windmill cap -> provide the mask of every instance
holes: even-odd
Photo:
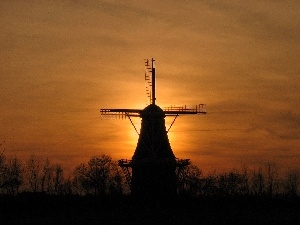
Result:
[[[165,116],[165,114],[163,110],[158,106],[154,104],[152,104],[148,106],[142,110],[141,114],[140,114],[142,118],[147,117],[155,117],[164,118]]]

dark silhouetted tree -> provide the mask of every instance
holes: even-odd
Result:
[[[287,172],[286,179],[284,183],[285,183],[285,192],[287,195],[294,196],[298,196],[300,183],[300,174],[299,170],[291,170]]]
[[[6,158],[3,152],[1,152],[0,155],[0,189],[1,193],[3,193],[5,180],[6,167],[5,163],[6,165]]]
[[[41,191],[44,192],[50,193],[54,189],[53,180],[53,176],[54,170],[53,165],[52,167],[48,158],[44,161],[44,162],[42,166],[41,183]]]
[[[54,169],[54,179],[53,177],[54,184],[54,193],[57,194],[63,194],[64,190],[64,181],[63,170],[61,166],[62,165],[57,164]]]
[[[178,193],[181,194],[195,196],[197,196],[201,194],[202,186],[202,171],[196,166],[192,164],[189,164],[191,165],[184,167],[182,173],[182,177],[180,177],[180,180],[178,189]]]
[[[218,193],[218,176],[216,174],[212,174],[210,175],[209,175],[203,179],[202,194],[204,196],[216,196]]]
[[[243,165],[242,170],[243,183],[240,185],[242,185],[243,195],[249,195],[250,193],[250,172],[247,166],[245,165]]]
[[[1,192],[7,194],[12,195],[16,195],[18,192],[23,180],[22,177],[22,170],[21,165],[16,157],[9,158],[7,159],[4,155],[4,153],[0,153],[0,184]]]
[[[94,191],[94,194],[97,195],[101,194],[105,194],[111,167],[110,163],[111,163],[112,159],[108,156],[104,156],[104,155],[100,157],[92,157],[88,163],[88,167],[89,169],[87,175],[88,176],[90,180],[90,184]]]
[[[82,195],[90,194],[91,188],[89,184],[88,178],[86,176],[88,169],[85,164],[80,164],[80,165],[76,167],[73,173],[73,179],[72,184],[75,194]]]
[[[123,182],[125,181],[121,171],[120,170],[115,162],[111,161],[112,164],[109,179],[109,194],[114,195],[118,195],[123,194],[124,190],[125,183]]]
[[[99,195],[103,195],[111,192],[120,191],[120,182],[121,182],[120,178],[121,174],[120,172],[116,173],[118,169],[116,163],[113,162],[111,156],[103,155],[99,157],[93,157],[89,160],[87,165],[82,164],[75,168],[74,175],[73,183],[75,187],[76,192],[79,193]]]
[[[265,180],[262,168],[260,167],[259,166],[258,171],[253,172],[252,180],[252,184],[251,191],[252,189],[252,194],[257,195],[261,195],[265,194]]]
[[[26,164],[26,168],[25,168],[27,176],[28,185],[29,191],[34,192],[35,192],[39,191],[39,187],[41,179],[40,180],[41,174],[40,176],[41,170],[40,162],[39,160],[36,156],[32,155],[29,159]]]
[[[235,171],[234,171],[220,175],[219,174],[217,184],[218,182],[218,195],[225,196],[235,196],[244,195],[245,193],[245,177],[241,174]]]
[[[20,186],[21,186],[23,180],[22,175],[22,170],[21,165],[18,160],[18,159],[14,157],[9,159],[8,158],[7,162],[5,174],[5,179],[4,186],[7,191],[7,193],[11,195],[15,195],[18,194]]]
[[[279,189],[278,172],[276,164],[272,163],[267,163],[265,166],[265,179],[266,191],[269,196],[272,196],[277,193]]]
[[[64,178],[62,193],[63,194],[68,195],[72,195],[74,194],[72,184],[72,179],[70,175],[66,178]]]

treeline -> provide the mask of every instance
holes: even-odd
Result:
[[[218,197],[257,196],[267,196],[271,197],[276,196],[284,196],[295,197],[299,196],[300,188],[300,171],[296,169],[288,171],[284,175],[280,174],[276,165],[272,163],[266,163],[265,165],[255,169],[250,169],[245,166],[240,171],[232,170],[231,172],[210,174],[206,176],[202,176],[202,171],[197,167],[193,165],[188,166],[185,171],[186,175],[183,179],[181,187],[179,190],[180,193],[195,196],[214,197],[214,196]]]
[[[6,157],[3,152],[0,155],[0,194],[11,195],[16,195],[20,193],[35,193],[53,195],[122,195],[130,193],[126,180],[121,170],[110,156],[104,155],[97,157],[91,157],[87,164],[83,163],[79,165],[73,170],[71,174],[66,174],[61,164],[53,164],[47,159],[42,159],[33,155],[26,161],[21,163],[19,159],[15,157]],[[190,165],[181,172],[178,181],[178,194],[199,197],[207,197],[254,196],[288,196],[295,197],[299,196],[300,182],[300,170],[294,170],[288,171],[284,176],[280,176],[277,166],[268,162],[265,166],[254,169],[250,169],[246,167],[239,171],[233,171],[224,173],[214,174],[204,176],[201,170],[196,165]]]
[[[32,156],[25,162],[21,163],[19,159],[15,157],[6,157],[3,152],[0,155],[0,194],[12,195],[16,195],[20,193],[25,194],[35,193],[37,194],[60,195],[97,195],[120,194],[124,194],[129,191],[124,182],[125,180],[121,171],[118,167],[116,162],[109,156],[105,155],[98,157],[91,157],[87,164],[82,163],[73,170],[71,174],[65,174],[63,166],[59,164],[52,164],[48,158],[42,159],[36,156]]]

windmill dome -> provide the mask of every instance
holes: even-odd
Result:
[[[163,110],[158,106],[154,104],[149,105],[141,111],[140,116],[142,119],[140,134],[136,149],[132,159],[136,160],[153,160],[162,159],[175,160],[175,157],[172,151],[167,134],[165,123],[165,114]]]
[[[164,118],[165,116],[165,114],[163,110],[158,106],[154,104],[151,104],[149,105],[143,109],[141,113],[140,114],[141,117],[144,118]]]

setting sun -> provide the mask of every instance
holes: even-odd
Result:
[[[198,2],[194,1],[132,2],[128,1],[50,2],[45,1],[28,3],[5,1],[1,3],[1,82],[0,87],[1,101],[0,122],[1,150],[10,155],[26,158],[33,154],[51,158],[55,161],[62,162],[70,168],[94,155],[109,154],[115,159],[132,157],[138,140],[136,132],[128,119],[112,121],[101,120],[99,109],[143,109],[151,103],[146,93],[144,59],[154,57],[157,76],[156,87],[156,104],[160,107],[207,104],[207,116],[179,116],[168,134],[171,146],[177,158],[190,158],[197,166],[211,170],[227,165],[233,168],[245,164],[256,167],[270,160],[282,167],[299,167],[299,115],[299,77],[299,56],[298,3],[275,3],[254,1],[246,5],[236,2],[224,2],[212,3],[208,1]],[[135,126],[140,132],[140,118],[133,118]],[[171,125],[173,117],[166,117],[166,129]]]

